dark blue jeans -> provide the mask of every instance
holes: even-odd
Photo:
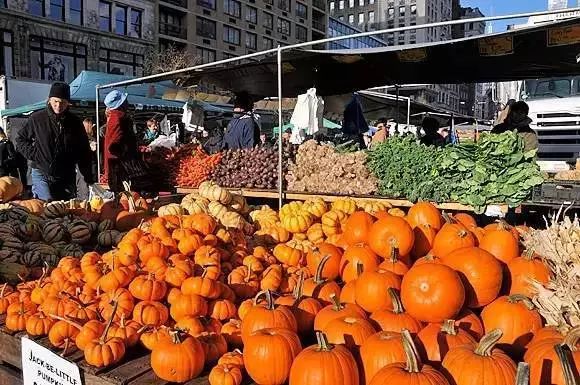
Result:
[[[31,172],[32,184],[32,192],[34,197],[45,201],[62,200],[69,200],[76,197],[76,182],[74,178],[71,182],[61,181],[63,180],[56,181],[44,174],[41,170],[32,168]]]

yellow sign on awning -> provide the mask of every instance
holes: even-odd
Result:
[[[580,43],[580,25],[572,25],[572,26],[549,28],[547,32],[547,46],[550,47],[568,45]]]
[[[419,62],[424,61],[427,57],[427,52],[426,48],[415,48],[417,49],[412,49],[398,52],[397,54],[400,61],[403,62]]]
[[[513,46],[513,36],[503,36],[501,37],[494,37],[486,38],[479,40],[479,50],[480,56],[501,56],[513,54],[514,51]]]

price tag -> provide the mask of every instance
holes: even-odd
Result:
[[[421,62],[426,60],[428,55],[426,48],[417,48],[413,49],[409,49],[404,51],[397,52],[398,59],[402,62]]]
[[[580,41],[580,25],[572,25],[572,26],[552,28],[547,31],[548,35],[548,47],[561,46],[565,45],[578,44]]]
[[[78,366],[62,358],[44,347],[25,337],[21,337],[22,347],[21,352],[22,358],[23,380],[23,385],[82,385],[80,374]]]
[[[507,36],[503,37],[493,37],[480,39],[478,43],[480,56],[501,56],[513,54],[513,36]]]

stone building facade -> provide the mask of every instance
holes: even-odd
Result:
[[[58,81],[71,82],[83,69],[135,76],[142,75],[144,58],[148,50],[155,49],[156,43],[156,0],[0,0],[0,33],[2,37],[0,53],[0,73],[22,79],[30,79],[49,82]]]

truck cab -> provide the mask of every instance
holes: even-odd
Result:
[[[580,77],[563,77],[561,78],[548,78],[523,81],[520,96],[530,107],[529,117],[534,121],[529,126],[537,132],[539,143],[539,159],[573,161],[580,156]]]

